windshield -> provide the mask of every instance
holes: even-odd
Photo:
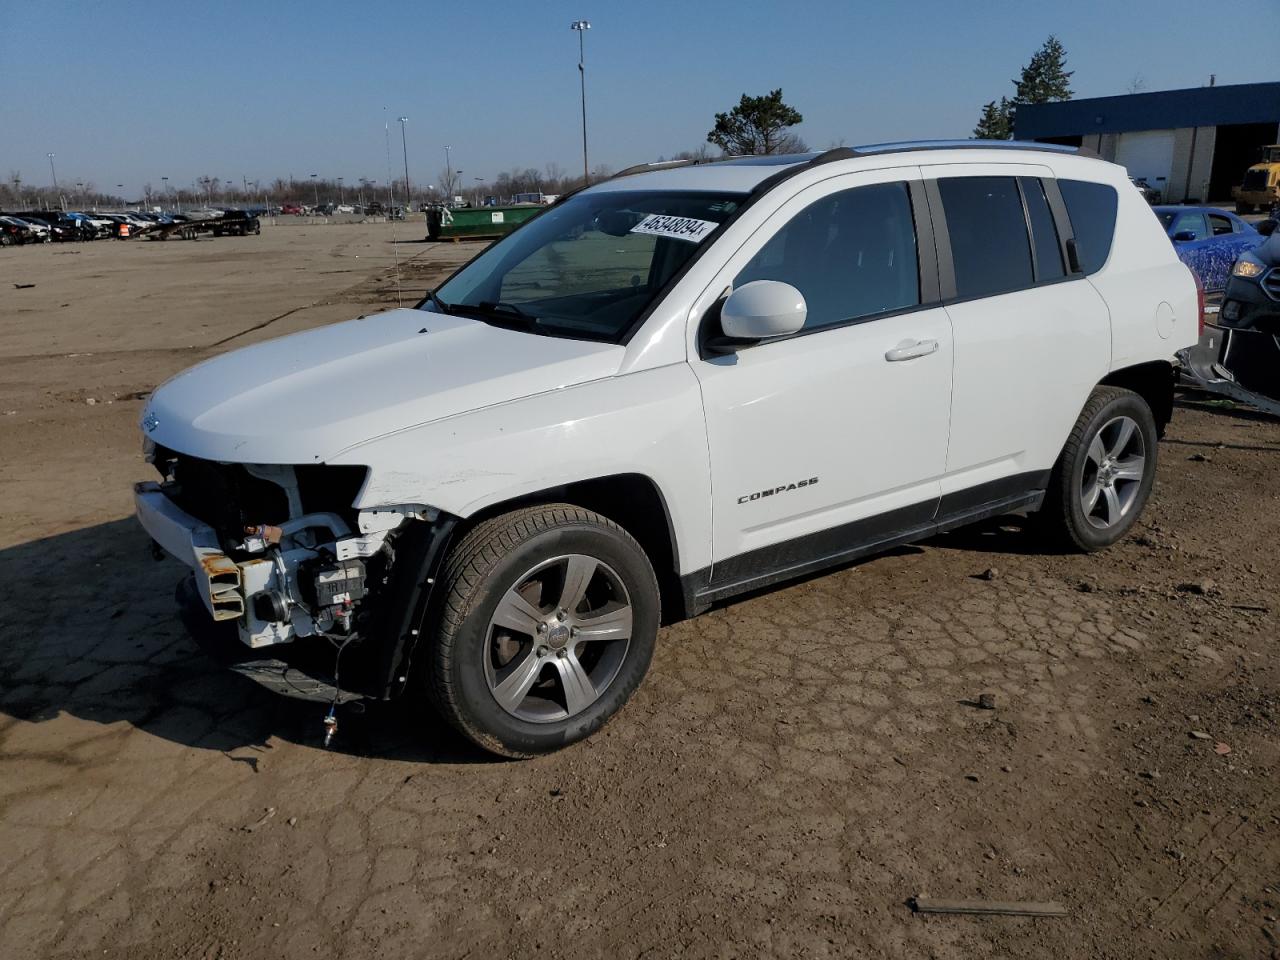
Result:
[[[696,192],[604,191],[579,194],[548,210],[488,250],[444,284],[421,308],[462,314],[547,335],[621,342],[653,299],[707,239],[711,232],[741,206],[743,194]]]

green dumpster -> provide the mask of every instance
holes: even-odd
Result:
[[[542,210],[544,206],[533,204],[521,204],[499,207],[469,207],[453,209],[432,208],[427,211],[428,239],[433,240],[486,239],[504,236]]]

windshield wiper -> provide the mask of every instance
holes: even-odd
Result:
[[[476,304],[455,304],[457,308],[476,313],[481,320],[527,330],[543,329],[541,321],[514,304],[492,301],[482,301]]]

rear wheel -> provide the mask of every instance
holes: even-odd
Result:
[[[593,734],[624,705],[644,677],[652,656],[660,615],[658,585],[647,557],[632,536],[604,517],[563,503],[517,511],[483,522],[466,536],[448,558],[440,581],[445,597],[430,663],[430,691],[437,708],[459,731],[482,748],[504,756],[525,757],[555,750]]]
[[[1145,400],[1134,392],[1115,387],[1096,387],[1079,417],[1051,475],[1044,505],[1038,519],[1045,532],[1064,545],[1087,552],[1109,547],[1128,533],[1150,497],[1156,466],[1157,430],[1153,414]]]

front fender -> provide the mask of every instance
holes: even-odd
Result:
[[[691,369],[684,362],[609,378],[476,410],[390,434],[349,448],[329,462],[369,466],[369,476],[355,504],[358,509],[422,502],[464,519],[490,506],[555,487],[619,474],[639,474],[651,479],[668,505],[682,573],[711,564],[711,501],[709,456],[699,385]]]

